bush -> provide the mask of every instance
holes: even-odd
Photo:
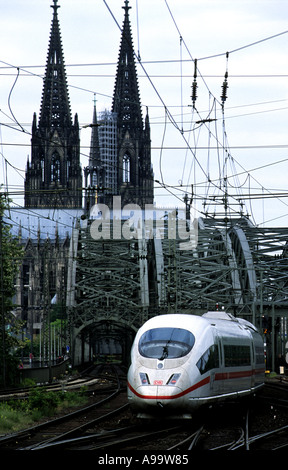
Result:
[[[22,381],[21,386],[22,387],[34,387],[36,384],[35,379],[30,378],[26,378]]]
[[[23,410],[19,410],[15,409],[7,403],[0,403],[0,434],[3,434],[11,432],[15,432],[22,428],[30,425],[32,421],[31,417],[25,413],[23,413]]]
[[[49,392],[43,389],[36,388],[30,392],[29,397],[29,407],[32,411],[37,410],[41,412],[41,414],[49,416],[54,413],[58,405],[59,401],[59,395],[54,392]]]
[[[0,403],[0,435],[16,431],[30,426],[33,422],[41,420],[45,416],[51,416],[55,414],[59,411],[69,407],[84,405],[87,400],[84,393],[84,389],[81,393],[75,391],[65,392],[66,391],[57,392],[47,391],[38,387],[31,391],[27,400],[18,400]]]
[[[59,392],[59,398],[60,406],[62,409],[64,408],[76,406],[81,406],[86,403],[87,400],[84,394],[82,393],[70,391],[67,392],[63,391],[64,392]]]

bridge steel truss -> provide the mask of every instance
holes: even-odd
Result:
[[[268,332],[267,338],[271,345],[272,362],[275,362],[275,351],[284,352],[287,338],[288,294],[288,254],[287,250],[288,228],[260,228],[253,225],[245,217],[233,220],[210,218],[198,219],[197,243],[194,241],[189,249],[183,249],[183,240],[179,238],[177,230],[175,238],[169,238],[165,229],[159,238],[155,233],[146,238],[116,239],[102,239],[96,240],[91,237],[89,222],[86,227],[75,229],[71,240],[67,303],[72,334],[74,339],[86,325],[116,325],[136,331],[146,319],[157,314],[178,312],[192,314],[201,314],[208,310],[223,309],[237,316],[242,316],[251,321],[264,332]]]
[[[74,230],[71,242],[69,276],[67,288],[67,304],[69,315],[69,322],[71,334],[71,344],[75,343],[76,338],[86,327],[86,334],[90,335],[89,330],[95,328],[102,331],[102,335],[116,336],[115,328],[121,331],[127,328],[135,332],[148,318],[149,298],[147,245],[146,240],[125,239],[125,238],[115,240],[107,239],[96,240],[91,236],[90,223],[85,227]]]

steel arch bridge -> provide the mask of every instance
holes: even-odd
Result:
[[[124,344],[123,337],[128,338],[128,344],[137,330],[148,318],[157,314],[178,312],[192,314],[201,314],[208,310],[224,309],[228,312],[247,318],[264,331],[270,320],[272,349],[272,360],[275,360],[275,342],[287,342],[288,286],[288,253],[287,248],[288,228],[260,228],[252,225],[248,218],[243,217],[232,219],[201,218],[196,221],[196,243],[195,237],[189,249],[183,249],[183,240],[176,229],[173,238],[169,237],[167,223],[161,236],[155,232],[146,237],[134,237],[102,238],[95,240],[91,235],[91,220],[87,220],[85,226],[74,229],[71,240],[69,261],[70,265],[67,287],[67,300],[72,350],[77,350],[77,341],[81,343],[81,358],[85,357],[84,344],[88,347],[92,335],[95,341],[107,337]],[[283,335],[277,339],[275,333],[281,322]]]

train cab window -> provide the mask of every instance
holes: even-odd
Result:
[[[139,353],[143,356],[149,358],[155,358],[159,360],[179,358],[188,354],[194,346],[195,338],[193,334],[187,330],[179,328],[170,328],[157,328],[146,331],[141,337],[139,341]]]
[[[196,364],[201,374],[203,374],[209,370],[220,367],[219,366],[219,358],[218,345],[214,344],[206,350],[199,360]]]

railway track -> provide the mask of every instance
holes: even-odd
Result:
[[[95,403],[75,412],[1,439],[0,440],[0,449],[35,450],[41,451],[49,449],[74,450],[117,451],[125,452],[140,451],[164,451],[172,454],[194,450],[278,450],[286,449],[288,440],[288,402],[283,397],[287,396],[287,386],[267,387],[257,399],[242,406],[235,404],[220,406],[211,410],[202,411],[192,421],[180,422],[149,422],[140,424],[133,416],[127,403],[126,385],[120,380],[119,376],[106,371],[103,375],[110,384],[105,393],[95,399]]]
[[[95,399],[93,403],[80,409],[48,421],[9,435],[0,438],[0,448],[10,450],[22,449],[29,450],[33,450],[40,446],[61,440],[66,439],[83,432],[88,428],[95,425],[95,423],[117,414],[124,412],[127,407],[126,389],[123,385],[118,374],[110,375],[105,374],[106,380],[106,384],[111,384],[104,390],[99,389],[103,396],[95,394]],[[114,381],[114,387],[110,386]]]
[[[140,426],[136,424],[125,426],[103,430],[97,433],[94,433],[66,440],[56,442],[53,448],[63,448],[66,450],[83,450],[106,451],[110,450],[133,451],[143,448],[143,443],[148,443],[156,439],[162,438],[172,433],[174,433],[180,430],[180,426],[173,426],[165,429],[161,426],[153,430],[144,429]],[[46,445],[44,449],[48,449]]]
[[[24,387],[20,389],[10,389],[4,391],[2,390],[0,394],[0,401],[5,401],[13,399],[22,399],[28,397],[29,393],[35,388],[41,388],[49,391],[74,390],[78,390],[85,387],[88,389],[98,384],[102,384],[106,381],[109,382],[109,380],[115,381],[116,380],[115,376],[110,376],[107,372],[103,371],[103,366],[99,366],[93,371],[89,374],[88,372],[78,376],[74,378],[69,378],[57,381],[56,383],[50,384],[39,384],[36,386]]]
[[[288,415],[287,384],[274,383],[265,385],[263,392],[248,406],[246,411],[243,409],[237,418],[234,413],[227,413],[232,416],[225,420],[226,413],[221,416],[214,415],[210,421],[206,423],[202,430],[199,449],[203,450],[251,450],[256,451],[265,450],[283,450],[288,448]],[[221,426],[216,425],[220,420]]]

